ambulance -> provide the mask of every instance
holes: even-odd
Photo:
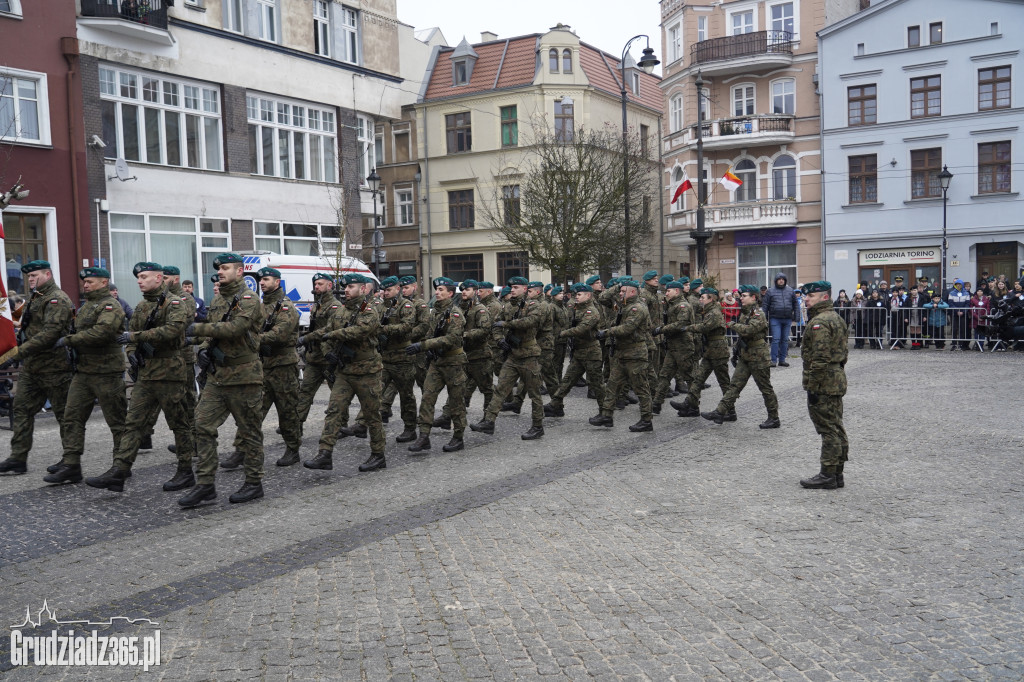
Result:
[[[261,268],[268,267],[279,270],[282,276],[281,285],[285,292],[286,298],[294,302],[296,309],[300,311],[300,327],[308,327],[310,306],[314,299],[312,276],[319,272],[330,274],[336,278],[345,274],[358,273],[368,277],[379,283],[378,279],[364,262],[355,258],[340,256],[311,256],[283,255],[265,251],[246,251],[240,253],[244,261],[244,280],[247,287],[257,295],[261,295],[257,273]]]

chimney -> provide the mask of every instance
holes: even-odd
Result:
[[[497,34],[489,31],[482,31],[481,34],[481,42],[488,42],[496,40],[499,36]]]

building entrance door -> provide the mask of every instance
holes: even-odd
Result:
[[[1017,278],[1017,242],[1001,242],[999,243],[977,244],[977,275],[979,279],[984,272],[988,272],[988,276],[995,277],[1003,274],[1011,281]]]

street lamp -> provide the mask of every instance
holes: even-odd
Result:
[[[374,167],[370,174],[366,179],[373,198],[373,232],[371,244],[372,244],[372,255],[373,271],[376,276],[378,273],[377,256],[378,246],[376,243],[376,234],[378,226],[377,215],[377,197],[380,187],[381,179]]]
[[[642,38],[647,41],[647,46],[642,52],[642,56],[637,65],[649,74],[653,72],[654,67],[660,63],[649,43],[649,36],[641,34],[630,39],[623,49],[620,61],[621,77],[621,106],[622,120],[624,203],[625,243],[625,274],[631,275],[631,241],[629,181],[629,172],[627,106],[627,87],[625,60],[632,42]]]
[[[697,249],[697,277],[704,277],[707,266],[707,241],[711,235],[705,228],[705,216],[704,203],[706,190],[703,169],[703,104],[702,100],[704,83],[700,70],[697,71],[695,83],[697,98],[697,104],[696,147],[698,180],[696,217],[696,230],[691,232],[691,236],[695,241]]]
[[[947,217],[947,192],[951,181],[954,176],[948,169],[945,164],[942,170],[938,175],[938,177],[943,194],[943,225],[942,246],[941,250],[942,254],[942,261],[941,284],[943,294],[944,296],[947,289]]]

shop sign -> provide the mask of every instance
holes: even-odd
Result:
[[[942,254],[939,246],[933,247],[926,247],[899,249],[879,249],[859,251],[859,262],[861,266],[893,265],[917,263],[938,263]]]
[[[790,228],[775,228],[738,231],[734,233],[735,246],[739,247],[748,246],[778,245],[785,244],[797,244],[797,227]]]

